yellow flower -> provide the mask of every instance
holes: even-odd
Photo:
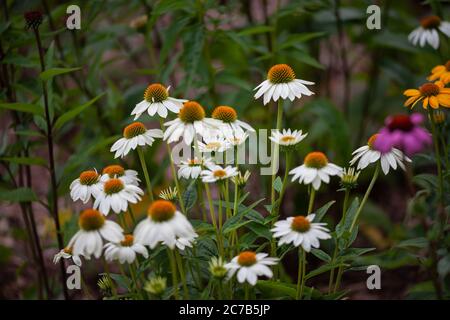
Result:
[[[422,100],[423,109],[427,109],[429,104],[432,108],[437,109],[441,106],[448,108],[450,108],[450,88],[444,88],[443,82],[439,81],[433,83],[426,83],[421,86],[417,89],[409,89],[404,91],[404,95],[408,97],[408,98],[404,104],[404,106],[411,106],[412,109],[415,105],[415,104]]]
[[[443,65],[438,65],[434,67],[431,71],[431,75],[429,75],[427,79],[430,81],[441,80],[444,84],[444,85],[450,82],[450,60],[449,60]]]

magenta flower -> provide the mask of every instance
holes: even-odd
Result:
[[[387,152],[393,147],[400,149],[408,156],[418,153],[422,151],[431,144],[432,140],[431,135],[428,130],[421,126],[424,119],[423,115],[419,113],[414,113],[410,115],[401,114],[387,117],[385,121],[385,126],[379,132],[380,134],[374,143],[374,147],[382,153]]]

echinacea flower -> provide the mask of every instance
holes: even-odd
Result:
[[[101,179],[102,182],[105,182],[110,179],[115,178],[119,179],[125,184],[129,184],[137,186],[139,185],[140,180],[138,177],[138,172],[134,170],[129,169],[125,170],[122,166],[118,165],[109,165],[103,169]]]
[[[427,43],[435,49],[439,49],[439,35],[438,31],[442,32],[445,36],[450,37],[450,23],[442,20],[437,16],[432,15],[424,18],[420,21],[421,25],[410,33],[408,37],[409,41],[416,46],[424,47],[426,43]]]
[[[137,120],[146,110],[150,116],[154,116],[157,112],[161,118],[166,118],[168,114],[168,110],[177,114],[182,107],[182,104],[188,100],[183,99],[179,99],[173,98],[169,96],[169,88],[164,87],[162,84],[156,83],[148,86],[144,94],[144,100],[137,104],[131,113],[131,115],[135,115],[134,120]]]
[[[278,245],[288,244],[292,243],[296,247],[301,246],[306,252],[310,252],[311,248],[319,248],[320,244],[319,240],[323,240],[330,239],[329,229],[326,228],[326,223],[314,223],[315,214],[311,214],[307,216],[302,216],[288,217],[287,219],[276,222],[271,230],[274,233],[273,238],[280,238]]]
[[[201,172],[202,180],[205,183],[212,183],[218,181],[224,180],[235,176],[239,174],[236,167],[229,166],[225,167],[225,168],[215,164],[209,164],[206,169]]]
[[[176,187],[173,188],[173,189],[169,186],[168,188],[163,190],[159,193],[159,197],[162,199],[170,201],[175,200],[177,199],[178,195],[178,191]]]
[[[273,275],[272,270],[268,266],[274,265],[278,263],[278,258],[268,257],[268,254],[264,253],[257,253],[250,251],[245,251],[236,256],[228,263],[224,266],[229,270],[229,277],[232,277],[237,271],[237,279],[239,283],[247,282],[251,285],[254,286],[260,276],[265,276],[270,279]]]
[[[360,173],[360,171],[356,171],[354,167],[350,167],[348,168],[344,168],[342,174],[340,183],[341,187],[348,190],[357,188],[357,181],[359,177]]]
[[[73,181],[70,185],[70,194],[73,201],[81,200],[83,203],[87,203],[90,200],[91,196],[96,197],[100,193],[102,184],[101,181],[100,176],[95,169],[93,170],[83,171],[78,178]]]
[[[212,257],[208,265],[209,272],[210,272],[213,277],[219,280],[220,280],[224,279],[227,275],[228,274],[228,270],[225,266],[225,264],[222,258],[223,257]]]
[[[204,166],[211,163],[211,160],[202,158],[198,158],[196,157],[194,158],[185,160],[180,162],[178,173],[178,177],[181,177],[187,179],[197,179],[200,175],[201,171],[202,171]]]
[[[72,254],[73,253],[73,249],[69,247],[67,247],[63,249],[56,254],[55,254],[53,259],[53,263],[56,264],[60,261],[61,258],[66,259],[72,259],[72,260],[75,264],[76,265],[81,267],[82,263],[80,257]]]
[[[226,140],[224,136],[219,135],[215,134],[208,134],[203,137],[203,141],[199,140],[197,144],[198,146],[198,151],[202,153],[223,152],[230,148],[231,144]],[[214,132],[213,130],[212,133]]]
[[[237,113],[235,109],[229,106],[218,106],[213,110],[212,114],[212,118],[223,122],[221,129],[223,129],[223,133],[225,137],[230,138],[236,135],[242,135],[247,131],[254,132],[255,130],[248,124],[238,119]]]
[[[302,130],[295,130],[291,131],[291,129],[283,129],[282,131],[278,130],[274,130],[269,138],[270,140],[279,145],[284,146],[292,146],[297,144],[303,140],[307,135],[307,133],[303,134],[302,135]]]
[[[172,202],[164,200],[155,200],[150,206],[148,210],[148,217],[139,223],[134,230],[135,242],[149,246],[152,250],[160,243],[172,249],[176,246],[180,250],[184,250],[186,246],[190,248],[197,235],[191,224],[183,214],[177,210],[176,206]]]
[[[431,145],[432,140],[431,135],[426,129],[421,126],[424,120],[424,116],[419,113],[414,113],[410,115],[396,115],[386,118],[385,125],[380,131],[374,143],[375,148],[383,153],[386,153],[394,147],[402,151],[409,156],[423,151],[427,146]]]
[[[250,171],[246,170],[247,171],[243,174],[239,170],[238,174],[231,178],[232,182],[238,187],[244,187],[247,183],[248,179],[249,179],[251,174]]]
[[[307,184],[311,184],[316,191],[320,188],[322,182],[326,183],[330,183],[330,177],[335,175],[340,176],[342,175],[342,168],[332,163],[329,163],[328,159],[323,152],[312,152],[306,155],[304,160],[304,164],[291,170],[289,174],[293,175],[292,182],[299,178],[299,183]]]
[[[110,242],[104,245],[105,251],[104,256],[107,261],[111,261],[118,260],[120,264],[124,264],[126,261],[129,265],[134,262],[137,256],[136,254],[141,254],[144,258],[148,258],[148,252],[146,248],[141,244],[134,241],[134,237],[128,234],[123,237],[125,238],[121,241],[116,243]]]
[[[390,168],[396,170],[398,166],[404,170],[405,170],[405,166],[403,162],[411,162],[411,160],[399,150],[391,147],[390,151],[382,152],[376,149],[375,143],[379,135],[380,134],[373,134],[369,139],[366,145],[359,148],[352,153],[354,157],[350,162],[351,167],[357,163],[357,170],[361,170],[367,167],[368,165],[379,161],[381,163],[381,167],[385,175],[389,174]]]
[[[404,106],[405,106],[413,108],[419,101],[423,101],[422,105],[424,109],[427,109],[429,104],[434,110],[442,106],[450,109],[450,88],[444,88],[444,84],[439,81],[434,83],[426,83],[421,86],[417,89],[410,89],[406,90],[403,94],[409,98],[404,102]]]
[[[449,83],[450,81],[450,60],[448,60],[444,65],[440,65],[436,66],[431,70],[431,75],[427,76],[427,80],[432,81],[440,80],[441,81],[445,84]]]
[[[122,180],[115,178],[107,180],[101,187],[101,190],[97,196],[94,204],[94,208],[98,210],[105,215],[108,215],[110,210],[112,210],[118,214],[127,210],[129,202],[134,204],[141,200],[141,197],[144,193],[142,189],[137,186],[130,184],[125,184]]]
[[[301,98],[302,95],[311,96],[309,95],[315,94],[304,85],[312,85],[315,83],[305,80],[297,79],[293,70],[288,64],[276,64],[268,71],[267,79],[257,86],[254,90],[258,90],[254,96],[256,100],[264,94],[263,102],[265,106],[271,99],[276,102],[280,98],[285,99],[289,98],[292,102],[296,98]]]
[[[26,24],[26,28],[28,29],[32,29],[36,30],[39,27],[43,20],[43,16],[41,12],[39,11],[27,11],[29,12],[25,12],[24,16]]]
[[[167,279],[163,277],[158,276],[150,278],[148,281],[145,282],[144,286],[144,290],[154,295],[159,296],[160,296],[165,292],[167,284]]]
[[[226,137],[227,142],[231,145],[235,147],[239,146],[245,142],[249,136],[250,135],[246,132],[234,132],[233,135]]]
[[[82,256],[89,260],[92,254],[96,259],[101,256],[103,248],[103,240],[111,242],[119,242],[124,239],[123,230],[118,224],[112,221],[106,220],[104,216],[99,211],[92,209],[85,209],[80,215],[78,222],[80,229],[71,239],[67,247],[72,248],[72,256]]]
[[[116,141],[112,146],[110,150],[111,152],[115,152],[114,158],[123,157],[127,155],[130,150],[134,150],[139,146],[152,145],[156,138],[162,138],[163,134],[162,130],[158,129],[147,129],[143,123],[139,122],[134,122],[124,128],[123,133],[123,137]]]
[[[169,143],[178,141],[182,136],[184,141],[188,145],[190,145],[197,134],[203,137],[211,130],[218,129],[222,123],[215,119],[205,117],[205,110],[200,104],[194,101],[189,101],[184,103],[178,114],[178,118],[163,124],[168,127],[165,131],[163,139]]]

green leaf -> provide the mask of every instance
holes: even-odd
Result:
[[[37,201],[38,199],[36,195],[32,189],[23,187],[24,188],[19,188],[11,190],[7,190],[7,189],[0,190],[0,201],[17,202],[28,202]]]
[[[58,75],[60,75],[76,71],[81,69],[81,67],[78,67],[74,68],[54,68],[48,69],[42,72],[39,76],[40,79],[44,81],[48,81],[50,79]]]
[[[57,129],[61,128],[63,125],[75,117],[82,112],[91,105],[93,104],[102,97],[105,93],[102,93],[91,100],[81,105],[70,110],[59,117],[56,121],[53,128]]]
[[[400,242],[394,247],[401,248],[405,248],[409,247],[418,248],[423,248],[427,247],[428,243],[428,240],[424,237],[417,237],[419,238],[408,239]]]
[[[307,274],[305,277],[306,281],[308,279],[310,279],[321,274],[329,271],[333,269],[345,266],[345,264],[341,263],[339,264],[330,264],[324,265],[320,267],[315,269]]]
[[[261,26],[256,26],[247,28],[243,30],[238,33],[239,36],[246,36],[251,35],[264,33],[271,32],[273,29],[273,27],[265,25],[259,25]]]
[[[277,177],[274,181],[273,184],[273,188],[279,193],[281,192],[282,186],[282,181],[280,177],[278,175]]]
[[[350,228],[358,208],[359,204],[359,199],[355,198],[347,210],[345,217],[345,219],[341,220],[337,226],[336,227],[336,233],[338,238],[342,237],[344,233],[344,232],[349,231]]]
[[[258,280],[256,286],[258,290],[262,291],[264,295],[270,298],[274,298],[279,299],[283,297],[289,297],[295,300],[296,294],[296,289],[295,285],[276,281],[268,280]],[[322,294],[318,291],[312,288],[304,286],[304,292],[305,296],[309,296],[314,299],[322,299]]]
[[[326,262],[330,262],[331,261],[331,257],[325,252],[319,249],[312,249],[311,252],[312,254],[321,260]]]
[[[193,180],[183,194],[183,201],[185,205],[186,209],[186,210],[190,210],[195,204],[197,200],[197,193],[196,186],[196,182],[197,181]]]
[[[333,201],[330,201],[323,206],[317,210],[316,211],[316,215],[314,219],[314,222],[320,222],[323,218],[329,209],[336,201],[332,200]]]
[[[25,165],[31,165],[46,166],[47,161],[45,159],[38,157],[2,157],[0,160],[1,161],[11,162],[16,164]]]
[[[43,111],[38,105],[25,103],[0,103],[0,109],[5,109],[17,111],[30,113],[38,115],[43,115]]]

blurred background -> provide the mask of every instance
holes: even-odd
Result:
[[[450,13],[449,4],[438,1],[251,0],[247,1],[189,0],[93,1],[25,1],[1,0],[0,51],[2,74],[0,97],[1,102],[41,103],[40,64],[33,31],[25,28],[24,12],[37,10],[43,13],[43,20],[39,29],[48,67],[81,67],[76,71],[53,78],[49,95],[51,114],[62,115],[102,94],[99,99],[61,125],[54,137],[59,211],[66,243],[77,229],[77,216],[83,206],[70,200],[69,185],[81,171],[117,163],[139,170],[138,159],[114,160],[108,148],[122,133],[122,128],[131,121],[130,112],[142,98],[146,85],[157,82],[170,86],[171,96],[199,101],[209,113],[217,105],[231,105],[237,110],[240,118],[256,128],[273,128],[276,107],[253,99],[253,88],[266,78],[266,72],[275,63],[286,63],[292,66],[298,78],[316,82],[311,88],[316,95],[285,103],[285,128],[301,129],[309,134],[293,162],[299,166],[309,151],[322,150],[333,163],[346,167],[353,151],[381,128],[387,115],[411,112],[403,106],[405,89],[419,87],[435,65],[444,64],[450,56],[450,40],[441,38],[440,49],[414,47],[408,42],[407,35],[420,25],[420,18],[437,13],[444,21]],[[51,200],[47,162],[47,146],[42,134],[46,124],[42,116],[29,113],[19,114],[1,109],[0,164],[0,297],[6,299],[34,299],[42,297],[43,277],[40,260],[30,243],[26,221],[31,214],[35,219],[46,272],[51,287],[57,287],[58,267],[51,262],[57,250],[53,220],[46,207]],[[418,186],[427,187],[427,180],[411,178],[412,174],[434,172],[435,166],[425,155],[417,155],[409,175],[399,170],[378,180],[362,216],[362,222],[355,246],[376,248],[372,252],[360,258],[359,265],[378,264],[382,269],[382,289],[370,291],[366,287],[366,271],[357,269],[344,275],[343,284],[351,299],[396,299],[433,297],[433,290],[427,270],[422,239],[425,234],[419,219],[423,209],[414,197]],[[171,184],[169,164],[162,144],[158,143],[145,150],[156,193]],[[334,226],[340,217],[343,196],[337,180],[321,189],[318,195],[318,206],[337,198],[325,219]],[[300,214],[307,206],[306,186],[290,184],[280,215]],[[248,188],[252,202],[266,196],[270,179],[258,176],[257,166],[247,166],[253,173]],[[67,30],[67,6],[77,4],[81,10],[81,30]],[[381,29],[368,30],[366,8],[372,4],[378,5],[381,13]],[[83,266],[83,273],[94,298],[98,293],[95,261]],[[371,170],[361,173],[357,193],[363,194],[371,177]],[[327,286],[327,277],[316,277],[310,285],[319,288]],[[295,274],[295,258],[288,256],[284,267]],[[143,116],[147,127],[159,127],[159,121]],[[147,199],[133,210],[144,215]],[[446,277],[450,268],[449,260],[439,276]],[[86,294],[78,293],[75,298],[86,298]],[[312,259],[311,267],[320,262]]]

